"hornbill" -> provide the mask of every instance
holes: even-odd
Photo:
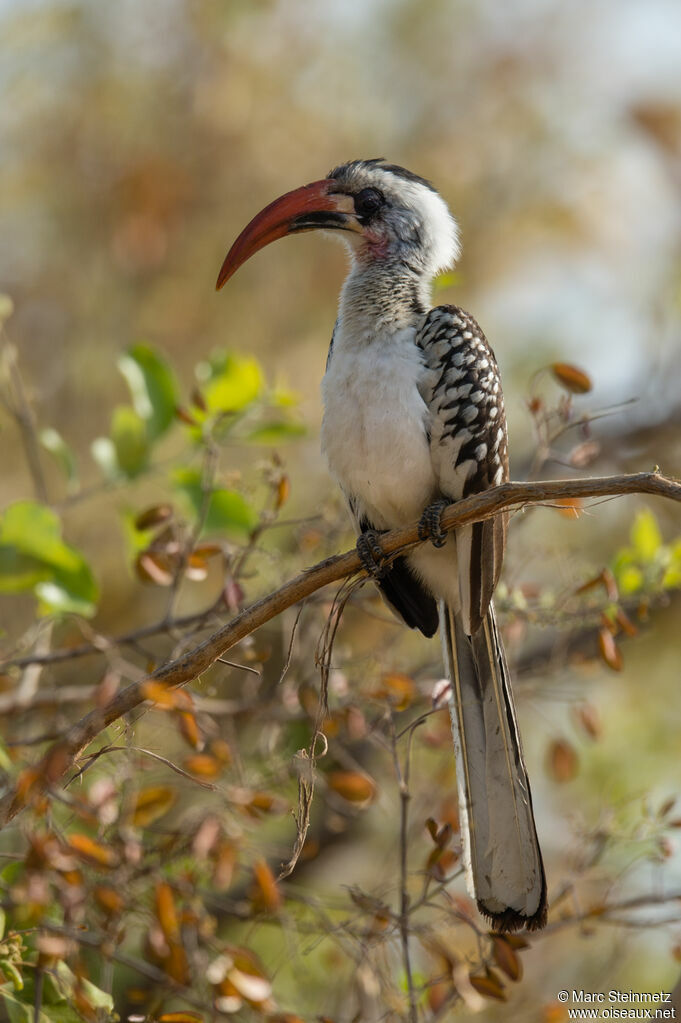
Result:
[[[351,161],[333,169],[326,178],[283,195],[257,215],[234,242],[219,272],[218,289],[256,251],[282,236],[317,229],[338,234],[350,251],[350,270],[343,286],[323,383],[322,449],[344,495],[359,536],[358,553],[388,603],[406,624],[430,637],[441,627],[455,749],[464,863],[468,886],[480,909],[498,930],[537,929],[546,924],[546,884],[507,666],[492,599],[502,566],[507,524],[504,515],[444,533],[438,520],[444,505],[508,480],[507,432],[501,384],[495,357],[474,317],[452,304],[429,308],[433,276],[452,265],[459,253],[458,228],[447,206],[430,182],[381,158]],[[376,541],[378,533],[418,521],[423,544],[387,564]]]

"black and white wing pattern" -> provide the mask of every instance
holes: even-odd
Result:
[[[417,344],[422,348],[429,371],[425,398],[430,410],[431,455],[443,497],[458,500],[470,494],[483,491],[508,479],[508,441],[502,389],[496,359],[481,329],[473,317],[455,306],[440,306],[431,310],[417,336]],[[503,515],[456,530],[456,537],[463,624],[469,636],[477,633],[485,616],[500,575],[505,547],[507,517]]]

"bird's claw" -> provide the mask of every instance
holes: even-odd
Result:
[[[387,570],[386,559],[378,540],[380,534],[375,530],[367,529],[360,534],[356,543],[356,550],[364,569],[371,578],[378,579],[383,578]]]
[[[435,548],[440,548],[444,546],[448,538],[448,533],[442,529],[441,522],[442,514],[445,508],[449,505],[450,501],[442,499],[432,503],[424,511],[418,525],[418,533],[419,539],[423,541],[429,540]]]

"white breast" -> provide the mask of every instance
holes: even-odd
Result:
[[[355,500],[360,514],[365,514],[375,528],[393,528],[414,522],[437,493],[427,434],[428,411],[419,391],[419,384],[424,372],[422,354],[414,341],[415,330],[407,328],[357,344],[343,335],[342,325],[335,339],[332,357],[322,384],[322,392],[325,410],[322,427],[322,447],[331,471],[347,495]]]

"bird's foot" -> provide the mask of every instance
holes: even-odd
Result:
[[[437,548],[443,547],[447,541],[448,533],[442,529],[441,520],[442,514],[444,510],[451,502],[445,499],[441,499],[430,504],[424,511],[420,519],[418,526],[418,535],[420,540],[430,540],[433,546]]]
[[[386,557],[382,550],[378,541],[380,533],[373,529],[367,529],[360,534],[356,543],[356,549],[363,567],[369,576],[374,579],[379,579],[383,578],[387,570]]]

